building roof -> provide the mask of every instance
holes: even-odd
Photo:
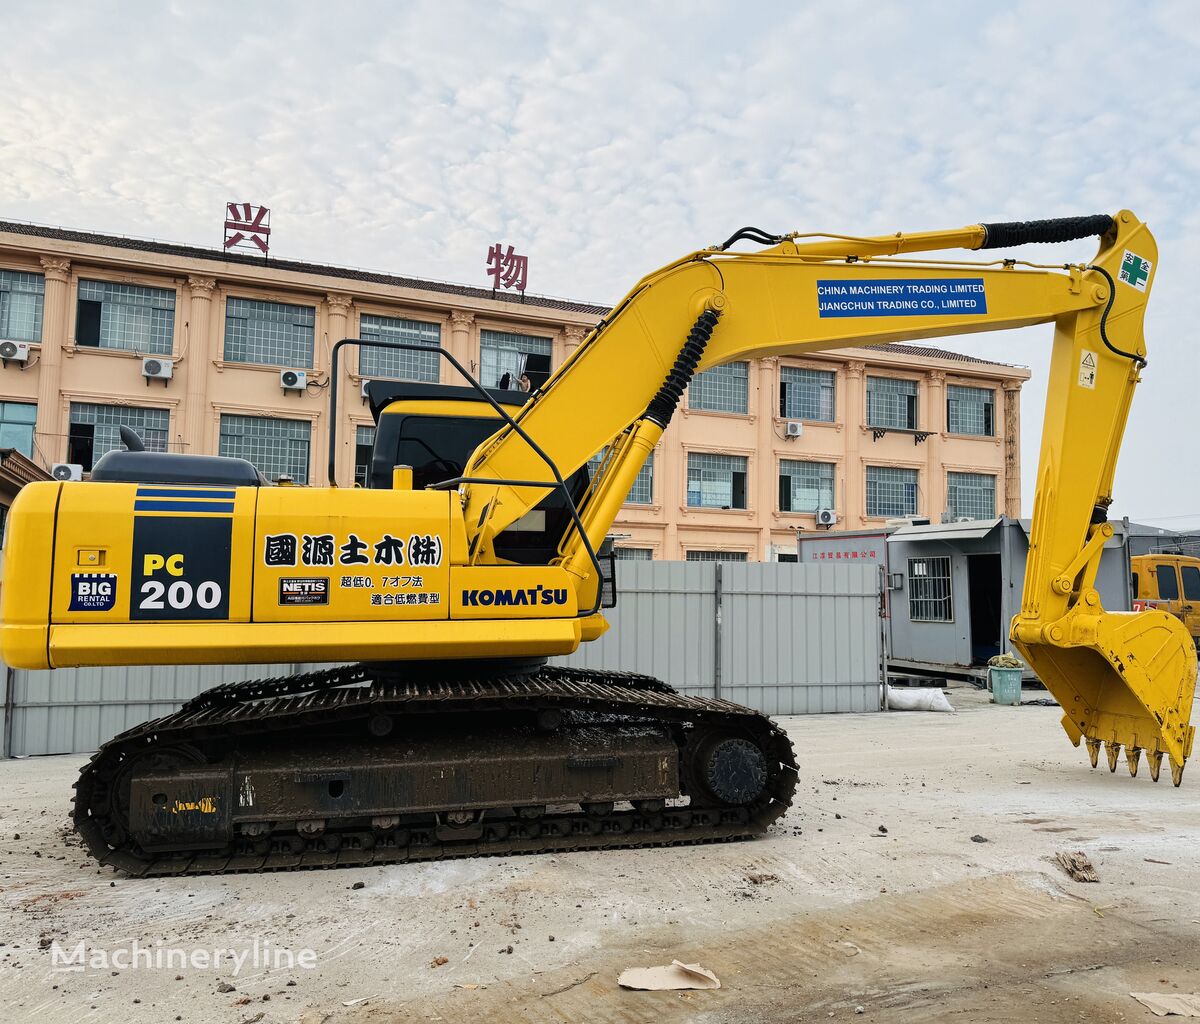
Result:
[[[0,220],[0,232],[85,244],[91,244],[214,262],[294,272],[443,293],[448,295],[505,302],[518,306],[530,306],[605,317],[612,307],[573,300],[529,294],[523,297],[517,294],[464,285],[293,260],[270,259],[202,247],[17,222]],[[1014,365],[949,351],[927,345],[892,344],[874,347],[922,358],[943,359],[980,365],[1014,367]]]
[[[571,300],[528,294],[523,298],[517,294],[464,285],[286,259],[270,259],[200,247],[114,235],[0,220],[0,232],[85,244],[92,244],[192,259],[294,272],[443,293],[449,295],[507,302],[517,306],[530,306],[603,316],[610,312],[610,307]]]
[[[0,448],[0,492],[10,491],[14,494],[23,486],[28,483],[51,480],[51,475],[44,469],[33,462],[22,453],[12,448]]]

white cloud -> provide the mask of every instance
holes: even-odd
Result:
[[[1087,11],[1026,0],[997,9],[965,4],[555,4],[513,3],[234,4],[11,4],[4,11],[9,46],[0,73],[0,216],[206,244],[217,241],[224,201],[241,197],[271,204],[278,254],[481,283],[486,246],[499,237],[530,253],[533,290],[609,302],[652,267],[752,222],[773,230],[897,231],[1130,208],[1149,220],[1161,243],[1160,272],[1148,325],[1151,363],[1137,397],[1118,478],[1118,510],[1144,516],[1200,513],[1200,483],[1178,465],[1198,384],[1189,312],[1200,225],[1200,31],[1189,3],[1092,3]],[[955,347],[1035,368],[1025,403],[1025,479],[1030,501],[1050,332],[1039,330],[966,339]],[[1036,258],[1085,258],[1082,245],[1040,251]]]

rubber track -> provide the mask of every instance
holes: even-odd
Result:
[[[797,781],[793,745],[769,717],[728,701],[680,694],[651,676],[549,667],[529,674],[476,680],[408,681],[376,666],[352,665],[295,676],[225,685],[203,693],[176,712],[130,729],[102,746],[82,770],[75,787],[74,825],[96,861],[138,876],[281,870],[619,847],[624,848],[736,840],[761,834],[787,810]],[[111,821],[109,789],[129,758],[161,748],[195,746],[258,734],[313,729],[381,713],[392,715],[457,712],[467,715],[503,710],[535,710],[543,707],[674,724],[730,728],[754,739],[766,754],[771,770],[766,797],[749,809],[692,805],[649,816],[628,810],[599,820],[580,811],[511,825],[518,835],[490,841],[442,842],[427,834],[422,843],[327,851],[312,840],[303,852],[145,853],[128,838],[111,845],[106,836],[126,836],[122,823]],[[361,828],[329,829],[347,836],[361,835]]]

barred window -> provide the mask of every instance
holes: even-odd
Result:
[[[648,505],[653,503],[653,479],[654,451],[649,456],[640,469],[625,500],[624,504],[637,504]],[[594,480],[607,454],[607,447],[589,460],[588,465],[591,477]]]
[[[440,356],[436,351],[422,352],[364,347],[359,348],[359,371],[364,377],[399,380],[408,380],[437,383],[440,377]],[[434,323],[369,315],[363,315],[360,320],[359,336],[364,340],[401,343],[426,346],[436,350],[440,345],[440,326]]]
[[[124,448],[119,436],[119,426],[131,427],[141,438],[147,451],[163,452],[167,450],[169,434],[169,410],[161,409],[115,406],[85,403],[71,403],[69,411],[68,462],[81,464],[85,471],[90,471],[95,461],[107,452]]]
[[[0,270],[0,340],[11,340],[37,343],[41,342],[45,283],[44,275],[18,271]]]
[[[867,377],[867,426],[915,430],[917,426],[917,399],[918,387],[916,381],[893,378]]]
[[[315,308],[231,297],[227,300],[224,357],[228,361],[301,368],[313,367]]]
[[[995,436],[994,416],[994,391],[987,388],[947,385],[947,429],[949,433],[983,436]]]
[[[779,477],[779,507],[781,512],[815,513],[818,509],[834,507],[834,464],[781,459]]]
[[[368,487],[375,435],[375,426],[358,425],[356,429],[355,462],[355,479],[357,484],[362,487]]]
[[[688,405],[690,409],[743,414],[748,413],[748,373],[749,363],[742,361],[712,368],[695,375],[688,388]]]
[[[494,388],[501,386],[502,381],[513,390],[517,389],[519,379],[523,372],[529,375],[534,389],[545,383],[549,376],[552,342],[550,338],[484,329],[481,333],[480,382],[486,387]]]
[[[913,469],[867,466],[866,471],[867,492],[866,515],[874,517],[908,517],[917,515],[917,499],[918,471]]]
[[[76,344],[83,346],[136,351],[148,354],[165,355],[171,353],[173,345],[176,297],[174,290],[90,280],[79,280],[75,337]]]
[[[618,546],[614,548],[614,555],[617,560],[626,560],[649,561],[653,559],[653,552],[651,548]]]
[[[948,472],[947,511],[954,517],[968,517],[974,519],[990,519],[995,517],[995,476],[986,474]]]
[[[908,598],[909,616],[912,621],[937,622],[953,622],[953,612],[951,586],[951,566],[949,557],[925,557],[908,559]]]
[[[302,421],[230,414],[221,414],[219,455],[247,459],[267,478],[274,481],[285,475],[298,484],[307,484],[309,476],[309,457],[311,425],[308,421]]]
[[[782,366],[780,370],[780,417],[787,419],[835,422],[835,382],[836,376],[834,372]]]
[[[29,458],[33,458],[33,447],[37,410],[36,403],[0,402],[0,448],[14,448]]]
[[[693,562],[748,562],[748,553],[743,551],[713,550],[687,550],[685,554],[686,561]]]
[[[687,471],[687,506],[692,507],[727,509],[746,509],[746,485],[748,458],[743,456],[731,456],[697,453],[689,453]]]

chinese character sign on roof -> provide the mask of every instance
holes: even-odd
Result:
[[[246,203],[229,202],[226,207],[224,246],[225,250],[244,249],[256,251],[264,255],[268,255],[270,230],[270,209]]]
[[[516,254],[512,245],[505,247],[499,242],[489,247],[487,261],[487,273],[493,278],[493,289],[514,289],[524,293],[527,284],[528,256]]]

